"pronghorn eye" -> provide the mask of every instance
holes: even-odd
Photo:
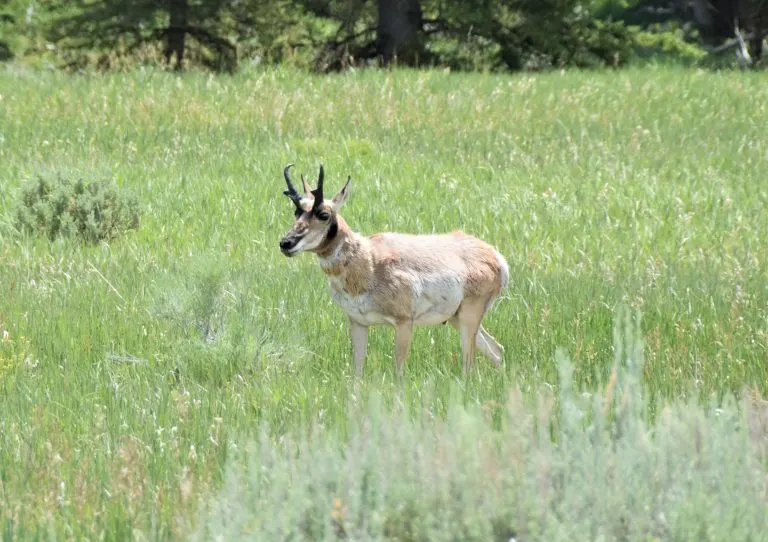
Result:
[[[330,214],[326,212],[321,211],[321,212],[316,213],[316,217],[320,220],[322,221],[326,221],[330,218]]]

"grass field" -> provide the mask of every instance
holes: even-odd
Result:
[[[149,539],[212,537],[228,498],[243,506],[232,524],[255,540],[330,538],[350,495],[336,498],[323,482],[335,468],[354,473],[363,466],[345,464],[338,445],[364,450],[365,419],[379,419],[387,456],[364,465],[412,474],[399,488],[416,495],[430,468],[390,458],[421,441],[434,443],[424,457],[442,457],[463,479],[439,478],[468,488],[461,511],[485,504],[516,506],[512,501],[475,499],[485,463],[465,450],[480,442],[494,449],[494,435],[527,435],[523,421],[543,411],[534,405],[558,397],[559,371],[571,366],[574,395],[611,403],[611,370],[634,356],[622,354],[613,334],[617,306],[642,311],[642,395],[652,421],[670,403],[674,420],[654,456],[645,437],[621,442],[644,457],[677,457],[675,426],[711,437],[713,456],[693,445],[681,449],[704,454],[716,475],[696,477],[688,515],[667,530],[627,530],[630,540],[768,539],[763,475],[768,474],[768,430],[744,412],[768,391],[768,84],[767,75],[651,69],[619,72],[497,76],[398,71],[316,77],[293,71],[265,71],[226,77],[141,72],[119,75],[70,77],[9,67],[0,73],[0,493],[4,538]],[[495,244],[510,262],[511,286],[484,323],[507,351],[502,372],[480,357],[470,377],[462,379],[458,336],[446,326],[417,330],[402,385],[394,378],[391,329],[373,331],[364,380],[356,387],[345,318],[332,303],[314,256],[285,259],[276,244],[292,222],[292,204],[283,195],[282,167],[290,161],[312,179],[322,159],[330,192],[352,174],[352,194],[343,214],[356,231],[440,232],[462,229]],[[21,184],[40,173],[113,179],[138,196],[143,212],[140,228],[106,245],[22,237],[14,230],[14,209]],[[586,465],[602,441],[588,445],[563,420],[560,441],[573,444],[574,457],[531,445],[526,454],[561,465],[582,465],[584,476],[557,487],[590,487],[603,498],[596,524],[608,526],[613,494],[635,519],[643,501],[601,490],[625,486],[624,478],[593,479]],[[500,539],[572,540],[576,533],[613,540],[629,520],[618,514],[614,531],[542,529],[590,513],[576,508],[577,494],[568,492],[560,512],[543,519],[535,514],[541,500],[513,501],[529,512],[492,531]],[[425,507],[371,514],[361,500],[349,514],[367,518],[392,540],[422,540],[460,510],[423,523]],[[262,464],[273,491],[249,493],[238,484]],[[644,471],[611,443],[618,472],[654,474],[652,461]],[[479,513],[456,540],[489,539]],[[309,503],[328,502],[327,518],[305,528],[300,512],[323,515]],[[740,422],[750,426],[757,445],[739,455]],[[709,521],[721,528],[681,538],[679,529]],[[710,398],[728,414],[729,424],[713,421]],[[639,475],[627,488],[651,500]],[[730,506],[732,524],[706,514]],[[645,420],[633,434],[656,434]],[[304,489],[279,493],[292,479]],[[506,456],[489,454],[502,473]],[[573,364],[555,361],[560,346]],[[309,473],[326,466],[315,486]]]

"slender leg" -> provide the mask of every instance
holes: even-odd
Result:
[[[462,350],[462,371],[465,375],[470,369],[475,356],[475,342],[472,335],[476,335],[476,328],[465,324],[461,326],[460,331]]]
[[[359,380],[362,377],[365,358],[366,357],[368,341],[368,327],[357,323],[350,319],[350,330],[355,366],[356,376]]]
[[[410,321],[409,322],[399,323],[395,325],[395,354],[396,372],[398,377],[402,377],[404,364],[407,358],[412,337],[413,324]]]
[[[486,303],[484,299],[480,298],[467,298],[462,303],[456,317],[461,340],[463,364],[462,368],[465,375],[469,370],[474,360],[476,343],[478,339],[478,332],[483,315],[484,317]]]
[[[497,367],[501,366],[503,358],[503,354],[504,348],[480,325],[476,339],[476,346],[480,352],[489,358]]]
[[[475,347],[479,352],[490,359],[496,366],[500,366],[502,362],[504,349],[481,325],[479,328],[475,338]],[[457,317],[454,317],[449,320],[450,325],[461,334],[461,327]]]

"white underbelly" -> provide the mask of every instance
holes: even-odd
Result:
[[[410,309],[411,319],[414,325],[425,326],[435,325],[444,323],[456,314],[463,299],[463,282],[458,279],[426,278],[413,283]],[[396,321],[392,316],[382,313],[374,303],[373,297],[369,292],[357,296],[349,294],[331,280],[329,285],[334,300],[352,320],[362,325],[395,325]]]
[[[332,296],[334,300],[352,320],[362,325],[394,325],[396,321],[392,318],[382,314],[377,311],[370,294],[364,294],[357,296],[351,295],[343,291],[336,291],[332,290]]]
[[[428,278],[414,284],[412,302],[412,318],[415,325],[427,326],[431,325],[442,324],[455,315],[463,299],[463,284],[460,280],[439,278],[435,279]]]

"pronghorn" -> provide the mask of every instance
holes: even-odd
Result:
[[[324,273],[328,276],[332,297],[348,316],[356,375],[361,378],[368,345],[368,326],[389,325],[395,328],[395,347],[394,354],[397,376],[402,376],[404,363],[408,355],[414,324],[423,326],[449,323],[460,332],[464,373],[470,368],[477,348],[498,366],[502,363],[503,348],[481,325],[482,319],[508,282],[509,272],[507,263],[499,252],[483,241],[460,232],[437,235],[417,235],[381,232],[367,238],[353,231],[338,213],[347,197],[351,178],[330,201],[323,198],[324,169],[321,164],[316,188],[312,191],[302,175],[303,196],[296,191],[291,178],[289,165],[283,170],[288,189],[284,192],[295,204],[295,224],[279,243],[282,254],[290,257],[302,252],[315,252]]]

